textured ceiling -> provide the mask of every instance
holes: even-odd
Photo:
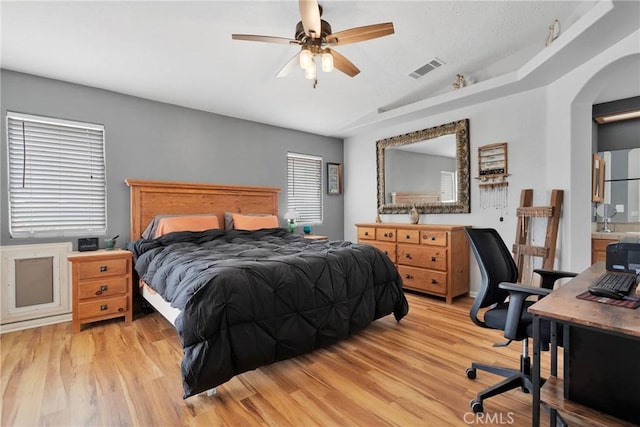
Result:
[[[334,32],[358,26],[393,21],[395,35],[337,48],[363,71],[353,79],[337,72],[319,74],[316,90],[299,70],[284,78],[275,78],[278,71],[299,49],[294,46],[231,40],[231,33],[248,33],[292,38],[299,14],[297,1],[245,1],[51,2],[2,1],[1,64],[3,68],[91,86],[221,114],[325,135],[342,136],[343,131],[361,118],[381,110],[391,110],[452,91],[451,83],[458,72],[480,83],[514,71],[545,49],[548,26],[558,18],[563,32],[593,8],[594,2],[552,1],[323,1],[324,19],[331,23]],[[446,64],[418,80],[407,75],[435,57]]]

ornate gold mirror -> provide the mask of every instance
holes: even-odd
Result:
[[[386,214],[408,213],[414,205],[419,213],[470,213],[469,142],[468,119],[454,122],[377,141],[377,164],[378,212]]]

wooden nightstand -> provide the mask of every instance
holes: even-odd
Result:
[[[126,323],[130,323],[132,319],[132,253],[127,250],[100,250],[92,252],[72,252],[67,257],[72,267],[72,333],[79,332],[82,324],[119,317],[124,317]]]
[[[319,235],[311,234],[304,234],[303,237],[309,239],[318,240],[322,241],[323,240],[328,240],[328,236]]]

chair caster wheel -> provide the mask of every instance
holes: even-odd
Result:
[[[474,413],[481,413],[484,411],[482,403],[474,399],[470,401],[470,405],[471,409]]]
[[[468,368],[466,371],[466,374],[468,378],[473,380],[474,379],[476,378],[476,369],[472,368]]]

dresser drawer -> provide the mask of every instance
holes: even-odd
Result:
[[[435,248],[419,245],[398,244],[397,255],[397,260],[398,264],[408,265],[422,267],[439,270],[446,271],[447,267],[447,252],[446,248]]]
[[[89,261],[78,263],[78,278],[79,280],[96,278],[101,277],[119,275],[127,275],[127,264],[128,260],[124,258],[116,259],[94,261]]]
[[[420,241],[422,244],[434,246],[443,246],[443,247],[448,245],[448,233],[441,231],[434,231],[424,230],[420,232]]]
[[[374,241],[376,242],[369,242],[365,243],[368,244],[377,248],[384,252],[390,259],[395,265],[396,261],[396,245],[393,243],[380,242]]]
[[[127,311],[127,296],[121,296],[106,298],[102,298],[94,301],[80,302],[78,305],[78,316],[80,320],[89,318],[93,318],[105,315],[109,315],[119,313],[125,314]]]
[[[396,238],[397,230],[394,228],[380,228],[377,230],[376,239],[380,241],[396,242]]]
[[[397,229],[397,242],[402,243],[416,243],[416,244],[420,242],[420,230],[409,230]]]
[[[375,240],[376,236],[376,229],[371,227],[359,227],[358,230],[358,239],[361,240]]]
[[[84,281],[78,284],[78,298],[83,299],[116,295],[126,293],[128,289],[127,288],[129,282],[127,277],[110,277],[112,278],[107,278],[97,281]]]
[[[445,295],[447,290],[447,273],[413,267],[398,265],[398,271],[403,281],[403,285],[408,288],[425,291],[441,295]]]

